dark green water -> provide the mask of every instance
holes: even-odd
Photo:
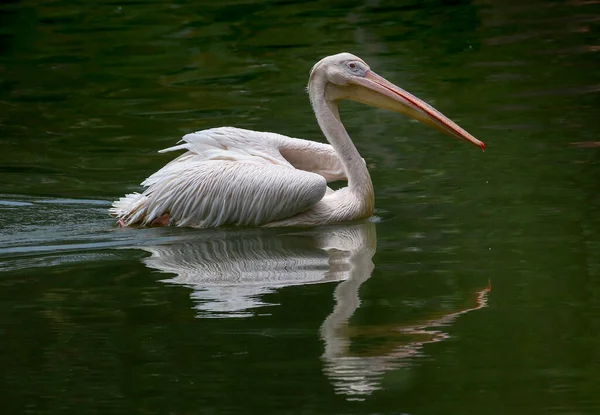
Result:
[[[23,0],[0,5],[0,392],[3,413],[312,414],[600,414],[600,4],[595,1],[479,1],[253,2],[45,1]],[[172,145],[185,133],[225,124],[322,140],[304,90],[309,69],[320,57],[342,51],[357,53],[377,72],[434,105],[488,145],[486,153],[394,114],[351,103],[343,106],[342,118],[370,168],[376,191],[376,218],[369,222],[308,229],[204,230],[185,229],[117,229],[106,211],[111,200],[138,188],[137,184],[171,158],[155,151]]]

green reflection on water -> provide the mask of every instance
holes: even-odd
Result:
[[[593,2],[376,2],[250,2],[177,3],[24,1],[2,4],[0,36],[0,164],[2,168],[0,219],[2,392],[6,413],[170,412],[175,413],[597,413],[600,407],[598,369],[600,242],[598,135],[598,5]],[[355,104],[343,105],[342,118],[369,166],[376,190],[377,220],[344,242],[363,241],[354,247],[326,242],[358,225],[310,230],[199,231],[184,229],[117,230],[104,212],[109,201],[133,189],[171,156],[155,154],[188,132],[226,124],[321,140],[304,88],[309,70],[319,57],[344,50],[358,54],[382,75],[433,104],[488,145],[486,154],[393,114]],[[187,280],[155,259],[158,251],[173,259],[181,252],[194,271]],[[221,280],[236,278],[243,282],[209,286],[221,269]],[[237,310],[222,309],[233,297]]]

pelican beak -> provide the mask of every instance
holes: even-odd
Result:
[[[346,97],[363,103],[399,112],[404,114],[454,137],[464,140],[485,150],[485,144],[474,137],[451,120],[431,106],[408,92],[386,80],[386,79],[369,70],[363,77],[358,77],[352,80],[359,88],[353,89],[352,94]]]

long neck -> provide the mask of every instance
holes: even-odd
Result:
[[[363,160],[344,127],[340,119],[337,103],[336,101],[327,100],[325,94],[326,82],[316,79],[309,84],[309,96],[319,125],[328,141],[333,147],[338,155],[345,170],[348,181],[348,186],[351,192],[363,202],[371,206],[374,204],[374,192],[373,187],[369,173]]]

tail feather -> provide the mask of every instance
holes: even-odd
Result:
[[[132,193],[126,195],[113,203],[111,208],[109,208],[109,213],[113,216],[119,219],[122,219],[125,225],[130,225],[140,223],[145,220],[145,210],[144,208],[148,199],[145,195],[138,193]]]

